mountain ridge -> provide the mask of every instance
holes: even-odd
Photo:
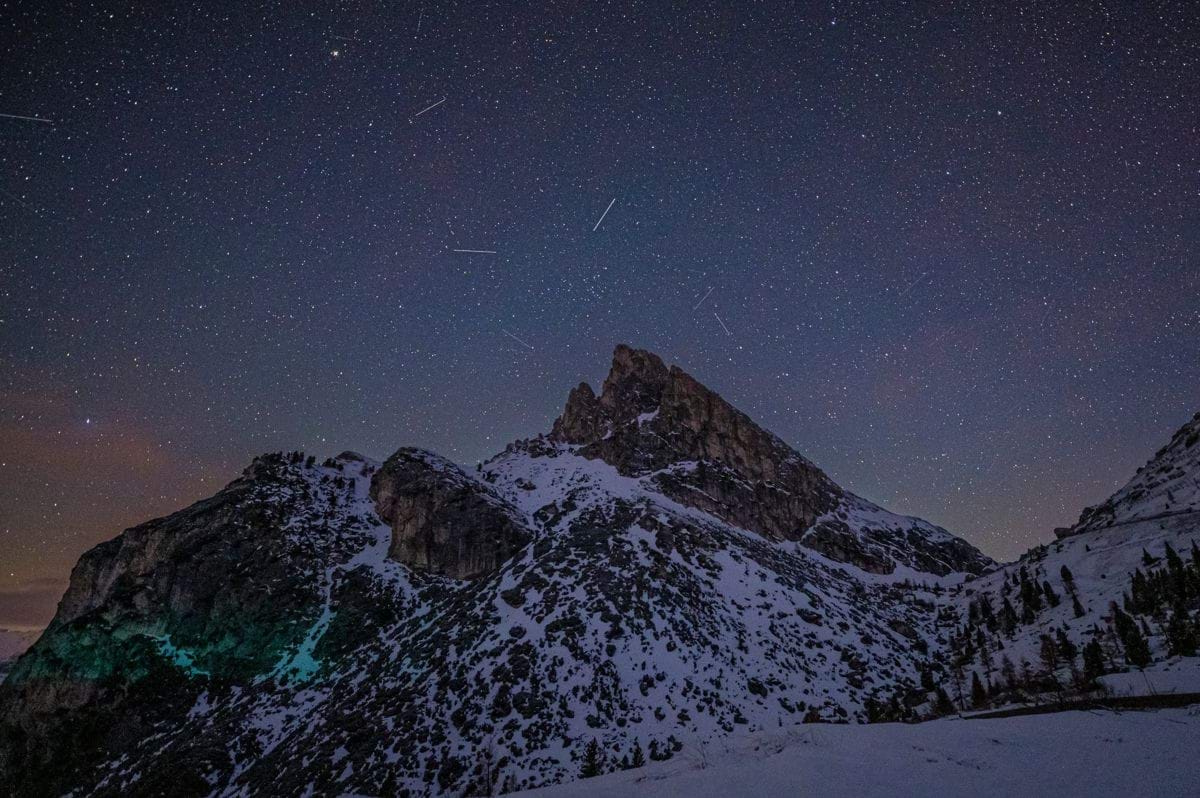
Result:
[[[217,495],[128,531],[82,556],[54,621],[0,687],[0,771],[30,795],[84,787],[84,794],[261,794],[291,792],[430,795],[532,787],[573,778],[596,745],[612,762],[643,749],[654,759],[725,736],[811,722],[879,720],[882,706],[910,713],[931,711],[934,681],[949,677],[961,641],[957,624],[981,592],[1013,574],[938,526],[887,511],[837,486],[824,472],[694,379],[648,352],[619,346],[599,396],[584,384],[574,388],[550,433],[516,441],[471,471],[423,449],[403,448],[381,463],[349,451],[321,463],[300,453],[263,455]]]

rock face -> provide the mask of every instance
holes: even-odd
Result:
[[[590,739],[621,755],[637,744],[657,758],[741,731],[774,730],[810,719],[863,721],[871,707],[917,692],[928,656],[944,647],[943,588],[995,565],[963,541],[924,521],[888,512],[840,488],[819,469],[684,372],[649,353],[619,346],[600,397],[584,384],[575,389],[551,434],[516,442],[471,473],[421,449],[402,449],[381,465],[349,451],[320,465],[300,454],[263,456],[217,496],[120,534],[81,557],[55,620],[0,686],[0,784],[19,795],[463,795],[530,787],[574,777]]]
[[[87,784],[89,771],[106,752],[121,750],[198,697],[204,683],[245,683],[276,670],[290,650],[302,642],[323,601],[320,577],[327,559],[361,547],[368,539],[364,520],[336,506],[344,487],[330,480],[315,485],[299,478],[279,454],[257,458],[238,479],[214,496],[175,514],[137,526],[85,553],[76,565],[52,623],[0,686],[0,783],[22,785],[17,794],[56,793],[55,784]]]
[[[388,556],[417,570],[463,580],[476,579],[492,572],[531,540],[533,535],[516,511],[453,463],[424,450],[405,448],[392,455],[372,478],[370,492],[377,514],[392,530]]]
[[[601,459],[625,475],[640,476],[671,468],[658,478],[665,492],[678,501],[712,513],[775,541],[797,540],[818,516],[836,506],[841,491],[824,473],[678,367],[667,367],[655,354],[621,345],[614,352],[612,367],[598,399],[585,383],[573,390],[563,413],[556,422],[550,437],[555,441],[580,446],[580,455]]]

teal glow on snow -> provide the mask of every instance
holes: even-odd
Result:
[[[306,682],[312,678],[320,668],[320,662],[312,656],[316,646],[325,632],[334,615],[332,608],[327,603],[321,615],[314,624],[306,637],[290,657],[286,655],[272,672],[272,676],[288,681],[302,683]]]
[[[162,653],[177,667],[184,671],[189,677],[204,676],[210,676],[208,672],[195,666],[194,656],[187,650],[175,646],[168,635],[154,638],[160,645]]]

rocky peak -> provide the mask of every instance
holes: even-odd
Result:
[[[653,475],[660,488],[677,501],[706,511],[774,540],[798,539],[819,515],[834,507],[841,490],[819,469],[676,365],[668,367],[656,354],[619,344],[614,351],[612,366],[599,397],[584,383],[574,389],[550,436],[553,441],[578,446],[581,456],[603,460],[627,476]]]
[[[659,407],[663,394],[671,382],[672,372],[657,355],[621,344],[615,349],[611,368],[598,398],[587,383],[582,383],[571,391],[563,413],[554,425],[551,438],[556,441],[575,444],[590,443],[646,414],[652,413]]]

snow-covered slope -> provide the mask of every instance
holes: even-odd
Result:
[[[1181,427],[1172,438],[1128,483],[1102,504],[1085,509],[1075,526],[1055,531],[1060,538],[1126,525],[1165,519],[1173,519],[1193,527],[1200,526],[1200,412],[1191,421]]]
[[[751,795],[756,798],[910,796],[1026,796],[1110,798],[1196,796],[1195,754],[1200,748],[1200,717],[1194,708],[1135,713],[1073,712],[982,721],[944,720],[915,725],[890,724],[801,727],[788,732],[734,740],[704,749],[687,747],[671,761],[526,793],[531,798],[716,798]]]

